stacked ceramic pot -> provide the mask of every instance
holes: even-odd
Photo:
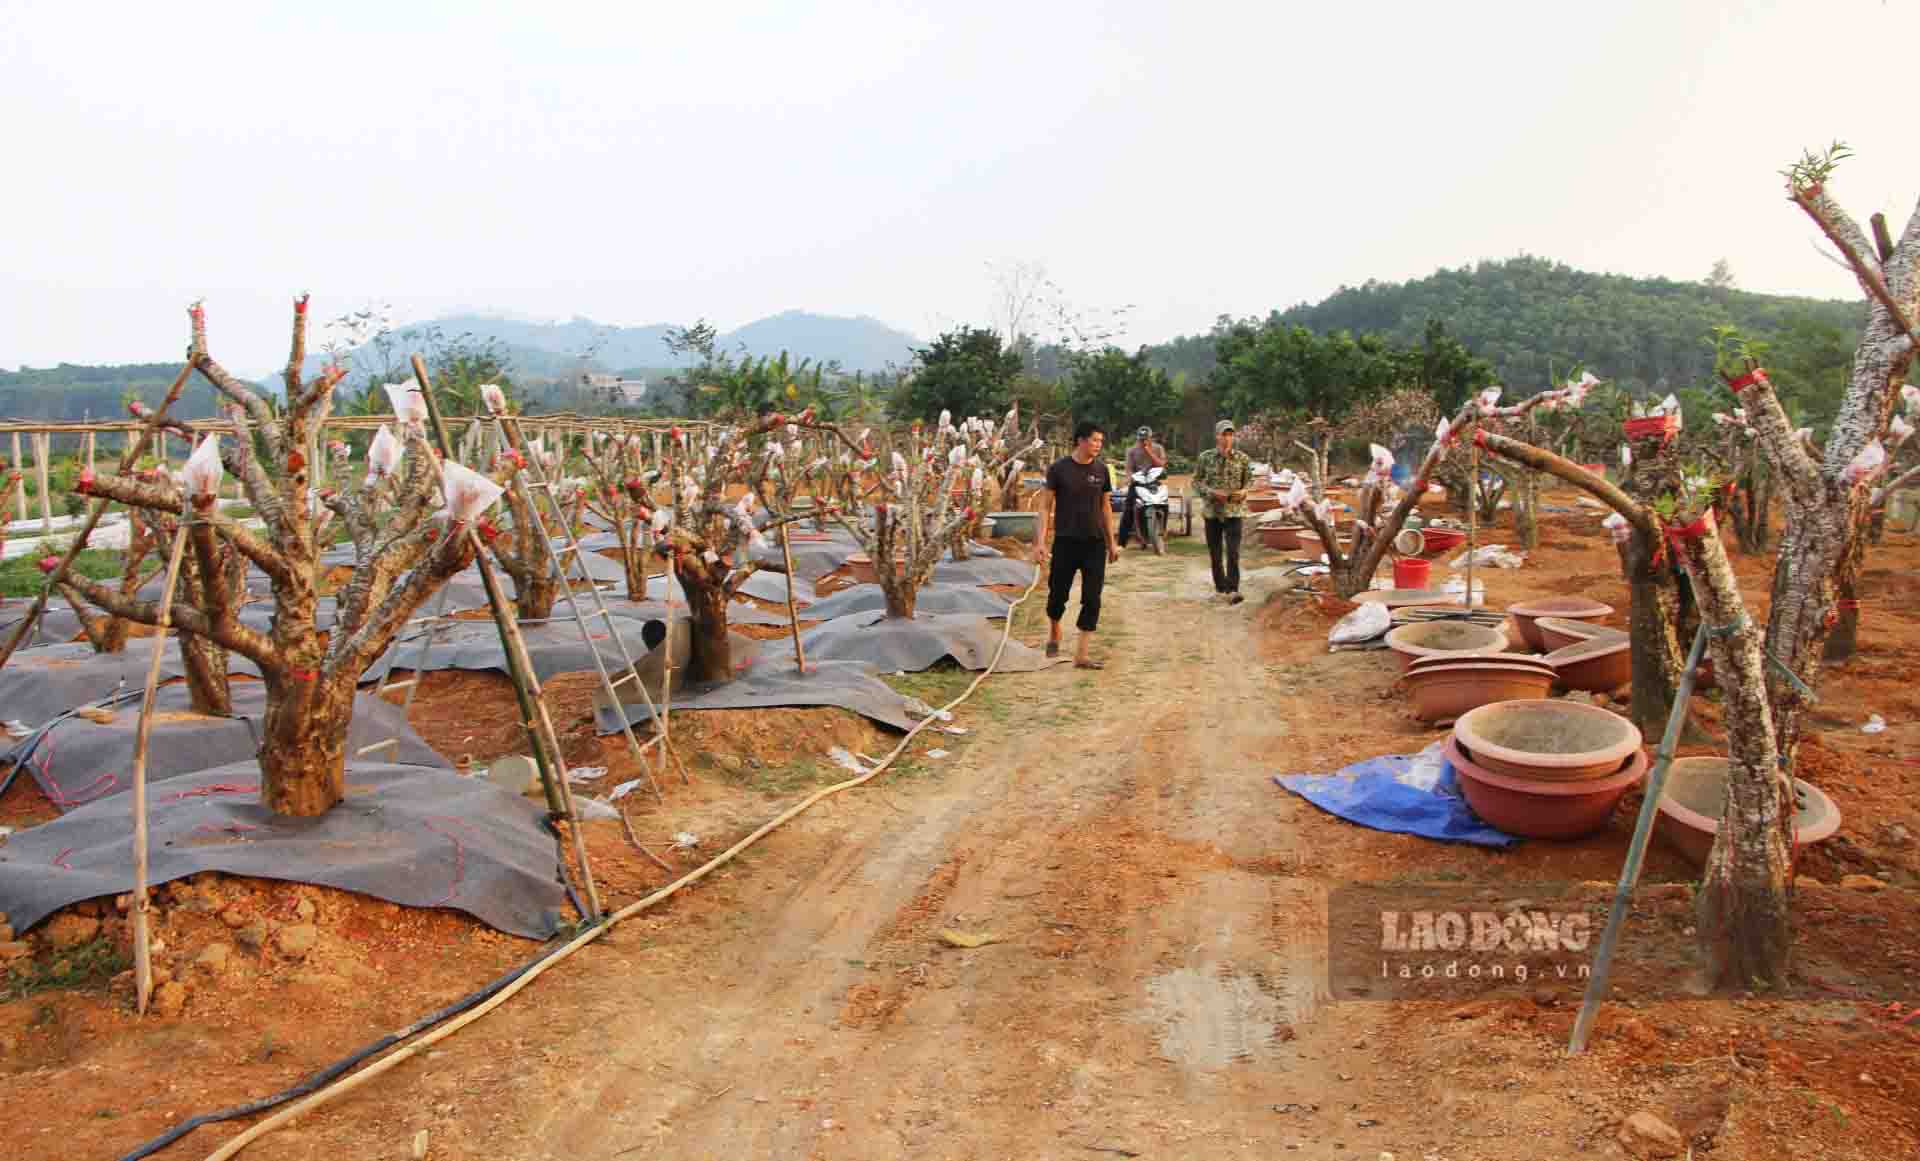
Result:
[[[1696,865],[1706,865],[1724,808],[1729,760],[1723,757],[1676,758],[1670,765],[1655,821],[1655,834]],[[1795,796],[1794,837],[1795,848],[1821,841],[1837,832],[1841,819],[1839,808],[1828,796],[1811,784],[1796,778],[1793,783]]]
[[[1558,596],[1516,603],[1507,609],[1515,631],[1527,647],[1542,653],[1555,672],[1556,684],[1566,689],[1608,694],[1631,682],[1630,638],[1625,632],[1599,624],[1600,619],[1615,612],[1610,605],[1582,596]]]
[[[1461,714],[1442,749],[1458,775],[1460,787],[1473,811],[1491,825],[1512,834],[1549,839],[1576,839],[1604,828],[1624,793],[1643,779],[1649,766],[1640,730],[1628,719],[1595,705],[1541,698],[1490,703]]]

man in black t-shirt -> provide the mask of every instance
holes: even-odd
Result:
[[[1038,564],[1050,565],[1047,613],[1051,624],[1046,656],[1057,657],[1062,634],[1062,621],[1075,574],[1082,579],[1075,666],[1088,669],[1103,669],[1103,663],[1089,658],[1090,642],[1097,628],[1106,565],[1119,560],[1109,501],[1110,476],[1100,455],[1104,440],[1103,429],[1089,420],[1075,426],[1073,450],[1049,467],[1040,500],[1036,540]]]

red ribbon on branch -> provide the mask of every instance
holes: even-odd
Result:
[[[1484,428],[1476,427],[1473,437],[1473,442],[1475,446],[1484,450],[1488,449],[1486,437],[1486,432]]]
[[[297,680],[311,683],[317,680],[317,671],[297,668],[290,668],[288,672],[293,678]]]
[[[1737,394],[1745,389],[1765,383],[1771,383],[1763,368],[1757,368],[1747,374],[1733,380],[1728,380],[1728,387]]]

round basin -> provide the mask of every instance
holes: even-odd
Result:
[[[1645,777],[1649,762],[1645,752],[1637,748],[1601,776],[1573,782],[1512,776],[1487,769],[1472,750],[1461,748],[1457,733],[1443,741],[1442,752],[1456,772],[1461,790],[1473,812],[1492,826],[1512,834],[1543,839],[1574,839],[1603,830],[1623,795]]]
[[[1500,653],[1507,646],[1507,638],[1501,630],[1462,621],[1429,621],[1403,624],[1392,629],[1386,635],[1386,643],[1401,658],[1403,671],[1417,660],[1438,655],[1461,656],[1481,656]]]
[[[1442,553],[1458,547],[1466,541],[1466,532],[1449,528],[1429,526],[1421,529],[1425,553]]]
[[[1303,528],[1296,535],[1301,549],[1316,556],[1326,554],[1326,548],[1319,534]],[[1352,538],[1341,538],[1338,543],[1339,551],[1344,555],[1352,548]]]
[[[1670,767],[1655,821],[1656,834],[1698,866],[1706,864],[1725,803],[1728,760],[1721,757],[1675,758]],[[1836,833],[1842,817],[1836,804],[1815,786],[1796,778],[1793,782],[1796,808],[1793,823],[1796,848],[1818,842]]]
[[[862,553],[849,555],[845,562],[845,568],[856,583],[879,583],[879,572],[869,555]],[[896,556],[895,565],[896,575],[903,575],[905,570],[905,560]]]
[[[1628,719],[1596,706],[1561,700],[1526,700],[1490,704],[1470,711],[1457,720],[1453,731],[1463,747],[1483,769],[1510,777],[1556,781],[1592,779],[1617,771],[1624,760],[1643,745],[1641,731]]]
[[[1551,652],[1582,641],[1597,639],[1625,639],[1628,635],[1625,631],[1590,622],[1567,618],[1541,616],[1534,620],[1534,629],[1543,642],[1542,652]]]
[[[1614,639],[1596,638],[1575,643],[1547,654],[1546,659],[1557,669],[1560,684],[1569,689],[1593,692],[1611,692],[1631,682],[1631,644],[1626,635]]]
[[[1507,664],[1490,659],[1483,661],[1446,661],[1420,664],[1407,673],[1408,694],[1416,717],[1425,722],[1442,722],[1456,719],[1468,711],[1493,702],[1547,698],[1551,690],[1552,674],[1533,667]]]
[[[1415,660],[1405,671],[1409,677],[1436,669],[1472,665],[1496,665],[1545,676],[1551,681],[1555,675],[1555,671],[1541,659],[1533,655],[1515,655],[1501,653],[1461,657],[1449,654],[1440,654]]]
[[[1521,637],[1533,650],[1545,652],[1547,648],[1535,626],[1535,621],[1541,617],[1554,617],[1569,620],[1596,621],[1615,612],[1612,606],[1583,596],[1556,596],[1520,602],[1510,606],[1507,611],[1515,623]]]
[[[1011,537],[1024,542],[1031,542],[1035,539],[1037,512],[988,512],[987,517],[992,521],[997,535]]]
[[[1254,513],[1268,512],[1279,508],[1281,504],[1281,498],[1276,494],[1268,493],[1266,494],[1250,494],[1246,499],[1246,506],[1249,512]]]
[[[1301,528],[1296,525],[1271,524],[1258,526],[1258,534],[1261,542],[1266,548],[1278,550],[1298,550],[1303,546],[1300,537]]]

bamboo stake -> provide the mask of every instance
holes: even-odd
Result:
[[[138,1013],[145,1015],[152,989],[151,954],[149,942],[149,893],[148,880],[149,836],[146,765],[158,679],[171,619],[170,615],[189,527],[184,518],[176,529],[159,606],[159,616],[144,688],[132,765],[132,806],[134,822],[135,882],[131,911]]]
[[[1704,616],[1698,627],[1645,791],[1606,927],[1596,951],[1586,994],[1571,1035],[1568,1056],[1582,1053],[1599,1008],[1607,992],[1614,948],[1630,905],[1631,896],[1641,872],[1643,860],[1683,723],[1686,719],[1696,676],[1710,630]]]
[[[50,534],[52,530],[52,517],[50,495],[49,470],[50,445],[51,435],[43,433],[35,437],[34,442],[36,461],[36,473],[39,493],[43,532]]]
[[[1467,557],[1465,606],[1470,610],[1474,607],[1474,567],[1477,548],[1477,508],[1480,489],[1478,444],[1469,447],[1470,462],[1469,479],[1467,492],[1468,510],[1468,544],[1469,552]]]
[[[13,469],[24,473],[24,463],[19,431],[15,431],[11,437]],[[23,522],[29,519],[29,511],[25,488],[22,488],[17,494],[17,519]]]
[[[787,592],[786,601],[796,659],[797,672],[804,676],[805,671],[804,651],[798,628],[793,576],[794,570],[787,523],[782,522],[778,530],[786,570]]]

